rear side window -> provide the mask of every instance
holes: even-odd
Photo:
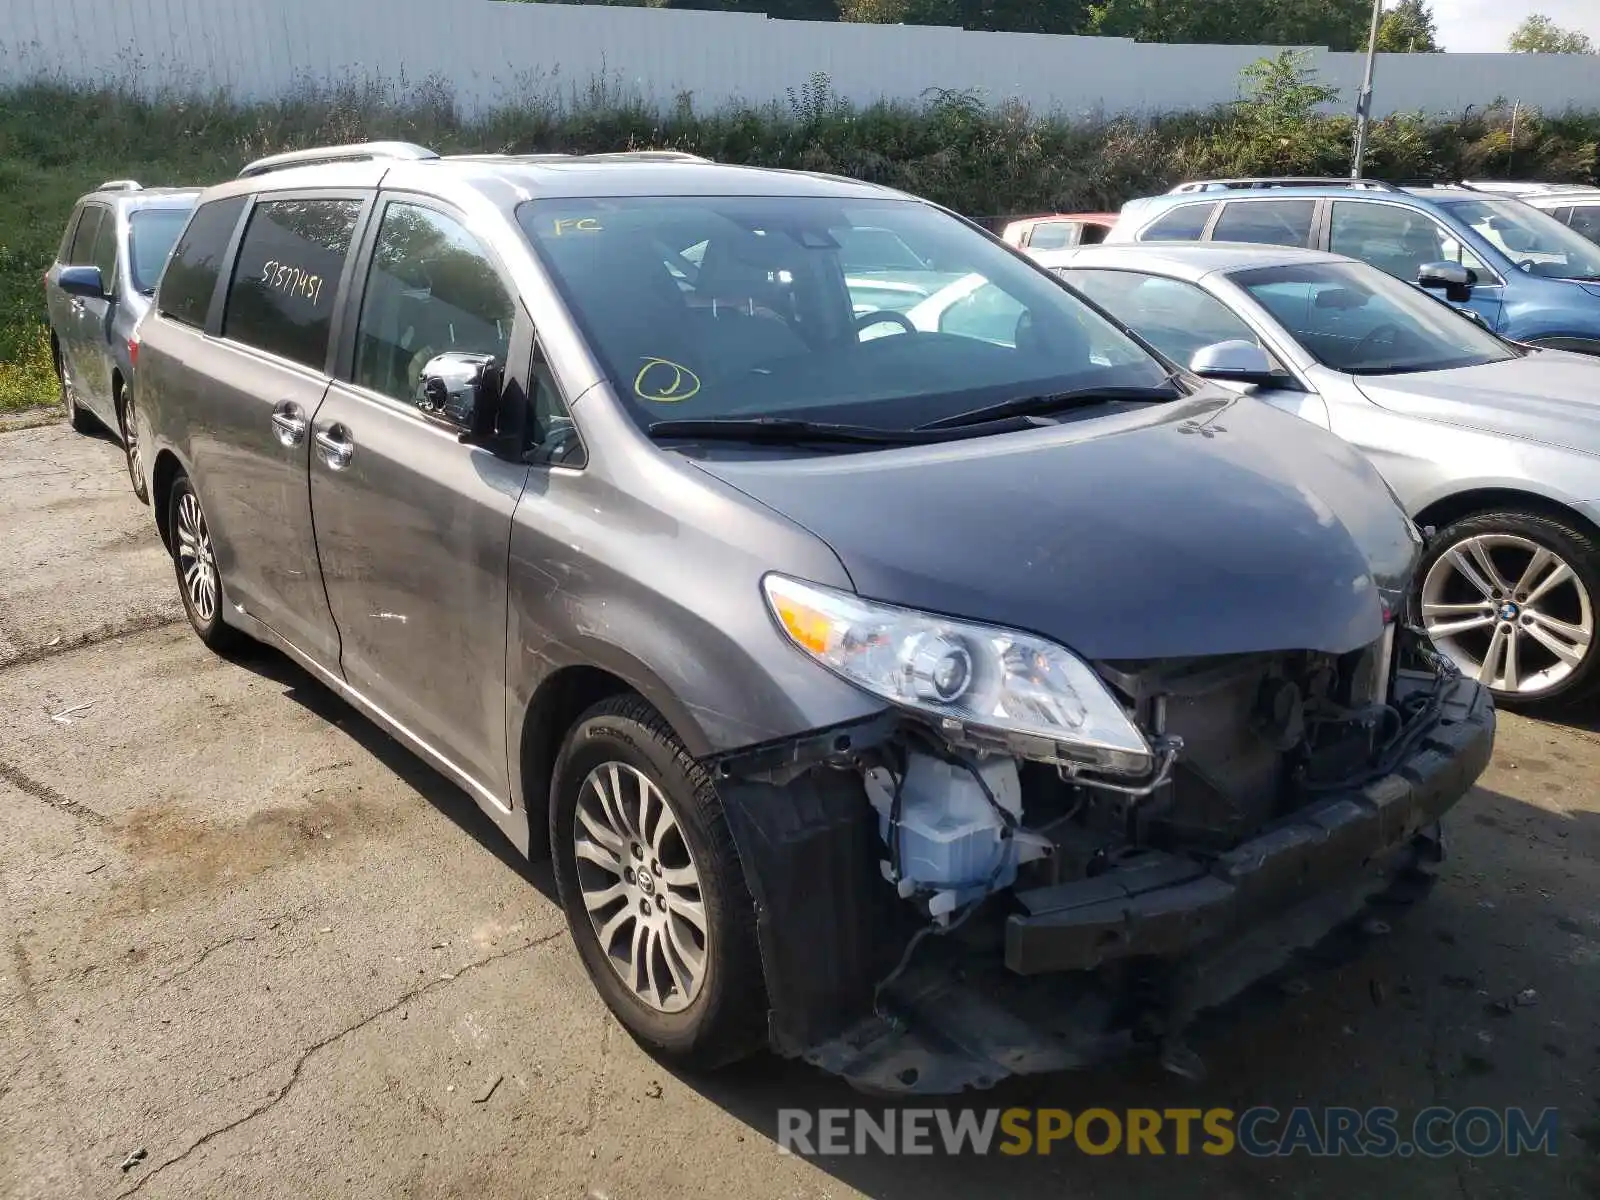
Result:
[[[1566,206],[1545,210],[1555,219],[1564,224],[1570,224],[1574,209],[1570,206]]]
[[[1139,241],[1199,241],[1217,204],[1213,202],[1179,206],[1157,220],[1139,235]]]
[[[227,299],[222,331],[223,336],[320,370],[325,365],[336,293],[361,209],[360,200],[314,199],[265,200],[256,204],[243,237]]]
[[[1212,231],[1211,240],[1303,247],[1310,244],[1316,201],[1307,199],[1264,201],[1237,201],[1226,204]]]
[[[71,265],[70,255],[78,222],[84,211],[85,206],[81,204],[73,210],[67,224],[58,248],[57,261],[64,265]]]
[[[1079,225],[1071,222],[1045,222],[1034,226],[1027,241],[1028,246],[1038,249],[1065,248],[1078,244]]]
[[[89,205],[84,208],[72,240],[67,259],[68,265],[79,266],[95,265],[94,248],[106,210],[99,205]]]
[[[173,251],[170,263],[162,274],[157,297],[158,310],[164,315],[185,324],[203,328],[220,274],[230,238],[247,201],[247,197],[237,196],[202,204],[195,212]]]
[[[1600,204],[1592,205],[1575,206],[1570,222],[1571,228],[1593,241],[1600,243]]]

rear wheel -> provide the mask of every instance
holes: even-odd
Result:
[[[131,390],[124,386],[119,392],[117,408],[120,431],[126,457],[128,471],[134,495],[143,503],[149,504],[148,486],[145,479],[141,448],[139,440],[134,399]]]
[[[1600,654],[1596,650],[1596,606],[1600,604],[1600,549],[1586,532],[1557,519],[1531,513],[1506,511],[1468,517],[1439,532],[1425,565],[1419,601],[1422,621],[1436,647],[1469,675],[1490,689],[1497,702],[1510,708],[1577,698],[1592,692],[1600,681]]]
[[[581,717],[567,737],[556,764],[551,795],[551,843],[559,894],[576,946],[592,981],[611,1011],[636,1038],[661,1055],[691,1066],[712,1067],[744,1056],[763,1043],[767,1006],[755,928],[755,912],[719,799],[710,780],[655,710],[636,697],[616,697],[597,704]]]
[[[65,411],[68,423],[76,433],[91,433],[96,425],[91,414],[77,403],[75,396],[75,387],[71,381],[60,351],[56,349],[53,356],[58,381],[59,399]]]
[[[199,499],[186,475],[179,475],[172,485],[169,501],[168,527],[171,532],[171,551],[183,605],[191,626],[208,648],[220,653],[233,649],[244,640],[243,635],[223,621],[224,596],[209,528]]]

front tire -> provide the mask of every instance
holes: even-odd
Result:
[[[1480,514],[1460,520],[1439,531],[1423,564],[1419,601],[1421,619],[1436,647],[1467,674],[1490,689],[1498,705],[1514,708],[1581,699],[1600,686],[1600,653],[1596,647],[1597,614],[1600,610],[1600,548],[1588,533],[1566,521],[1534,513],[1510,510]]]
[[[77,403],[75,398],[74,387],[69,380],[62,355],[57,349],[54,354],[54,363],[58,380],[59,398],[64,409],[69,426],[77,433],[86,434],[94,431],[95,421],[91,414]]]
[[[244,640],[243,635],[222,620],[225,600],[210,533],[200,501],[188,477],[180,474],[173,483],[168,504],[168,525],[171,541],[170,549],[184,609],[191,625],[203,643],[214,652],[223,653],[234,649]]]
[[[636,696],[609,698],[586,711],[568,734],[555,766],[550,803],[551,846],[559,894],[579,956],[602,999],[632,1035],[661,1056],[690,1067],[711,1068],[742,1058],[763,1044],[767,1005],[756,934],[755,912],[721,804],[709,776],[698,766],[658,713]]]

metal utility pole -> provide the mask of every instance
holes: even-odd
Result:
[[[1364,77],[1357,104],[1355,144],[1351,178],[1357,180],[1362,178],[1371,105],[1373,81],[1378,35],[1382,16],[1383,0],[1373,0],[1373,7]]]

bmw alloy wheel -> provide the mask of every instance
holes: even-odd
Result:
[[[181,575],[191,607],[202,624],[210,624],[219,608],[219,586],[212,544],[200,504],[192,492],[184,492],[179,501],[177,519],[178,562]]]
[[[1533,698],[1558,686],[1576,671],[1589,653],[1594,633],[1594,615],[1590,593],[1571,565],[1549,549],[1528,538],[1505,532],[1473,535],[1452,546],[1435,560],[1424,579],[1421,595],[1422,621],[1435,646],[1471,677],[1497,692]]]
[[[589,772],[579,793],[573,835],[579,890],[603,954],[636,998],[657,1012],[676,1013],[688,1007],[704,984],[710,947],[708,924],[696,862],[661,790],[640,771],[625,763],[607,762]]]

